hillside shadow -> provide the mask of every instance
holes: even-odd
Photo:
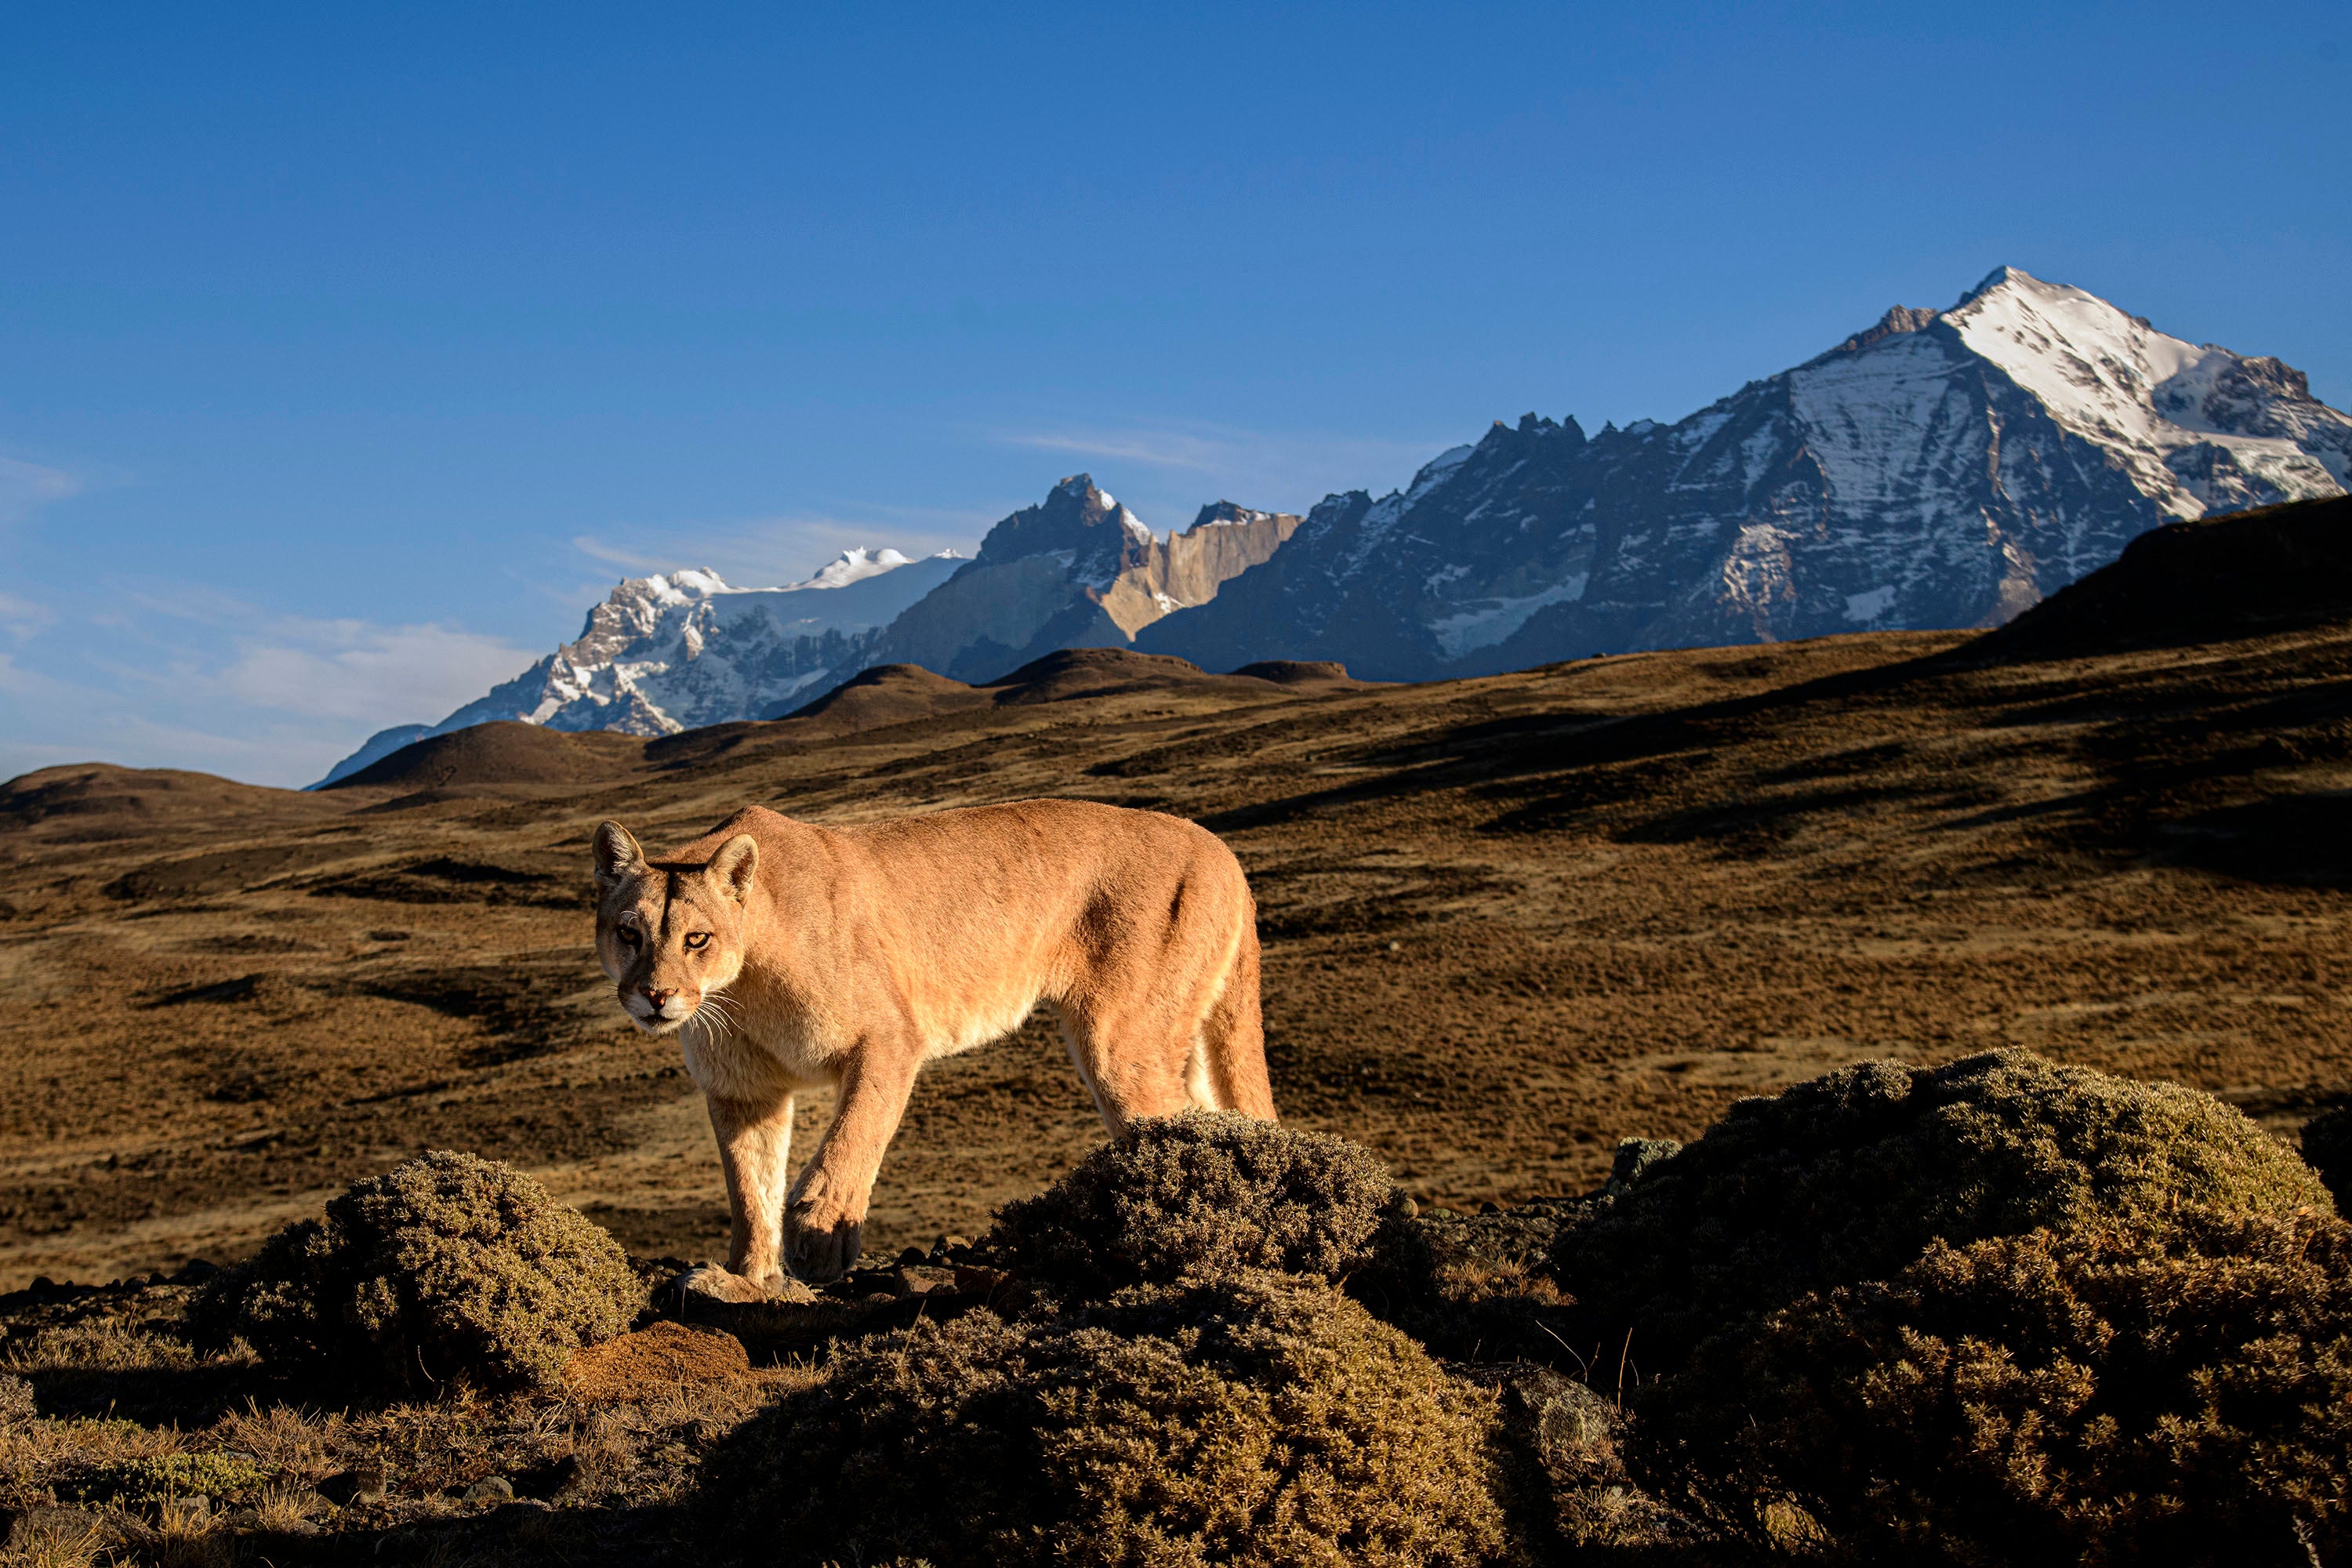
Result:
[[[2337,891],[2352,890],[2352,791],[2274,795],[2157,825],[2150,852],[2175,863],[2247,880],[2317,887]]]

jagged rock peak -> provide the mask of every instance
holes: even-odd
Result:
[[[1838,345],[1834,353],[1851,353],[1871,346],[1890,337],[1926,330],[1941,313],[1930,308],[1915,308],[1898,304],[1892,307],[1870,328],[1850,337]]]

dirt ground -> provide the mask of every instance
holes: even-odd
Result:
[[[1251,873],[1261,905],[1269,1060],[1285,1116],[1370,1144],[1423,1203],[1463,1208],[1593,1185],[1621,1135],[1694,1136],[1730,1102],[1870,1056],[1933,1062],[2001,1046],[2218,1091],[2282,1133],[2352,1094],[2352,622],[2268,636],[2074,658],[1959,634],[1900,634],[1595,659],[1493,679],[1408,687],[1190,679],[1134,655],[1087,655],[1028,691],[926,715],[920,700],[852,719],[730,726],[661,742],[576,748],[551,783],[440,774],[309,795],[98,766],[46,770],[0,790],[0,1292],[43,1275],[91,1281],[236,1256],[348,1182],[432,1146],[476,1150],[534,1171],[641,1253],[706,1258],[724,1249],[724,1199],[702,1110],[668,1042],[626,1029],[589,950],[588,834],[610,815],[659,847],[754,801],[822,823],[1051,794],[1175,812],[1223,834]],[[1101,1132],[1056,1037],[1036,1021],[1006,1041],[929,1070],[884,1170],[866,1240],[870,1256],[984,1226],[992,1207],[1062,1173]],[[803,1117],[803,1155],[824,1124],[822,1095]]]

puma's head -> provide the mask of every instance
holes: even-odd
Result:
[[[725,841],[706,865],[648,863],[632,835],[614,821],[599,826],[594,837],[594,877],[598,895],[597,951],[604,972],[616,983],[619,1004],[641,1031],[669,1034],[708,1010],[723,1014],[726,1004],[714,997],[736,979],[743,964],[746,908],[758,862],[758,843],[747,833]]]

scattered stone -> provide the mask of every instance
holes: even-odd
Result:
[[[502,1475],[489,1475],[477,1481],[463,1494],[466,1501],[478,1504],[501,1504],[514,1501],[515,1495],[512,1484]]]
[[[350,1502],[362,1504],[382,1502],[385,1498],[388,1490],[388,1478],[385,1467],[379,1461],[367,1461],[352,1468],[344,1479],[348,1486]]]
[[[901,1265],[894,1273],[897,1292],[900,1297],[923,1295],[937,1291],[952,1291],[956,1289],[958,1270],[927,1264]]]
[[[666,1321],[577,1352],[562,1373],[562,1386],[572,1397],[593,1402],[617,1402],[637,1398],[675,1384],[724,1382],[750,1375],[751,1366],[742,1343],[731,1334]]]

